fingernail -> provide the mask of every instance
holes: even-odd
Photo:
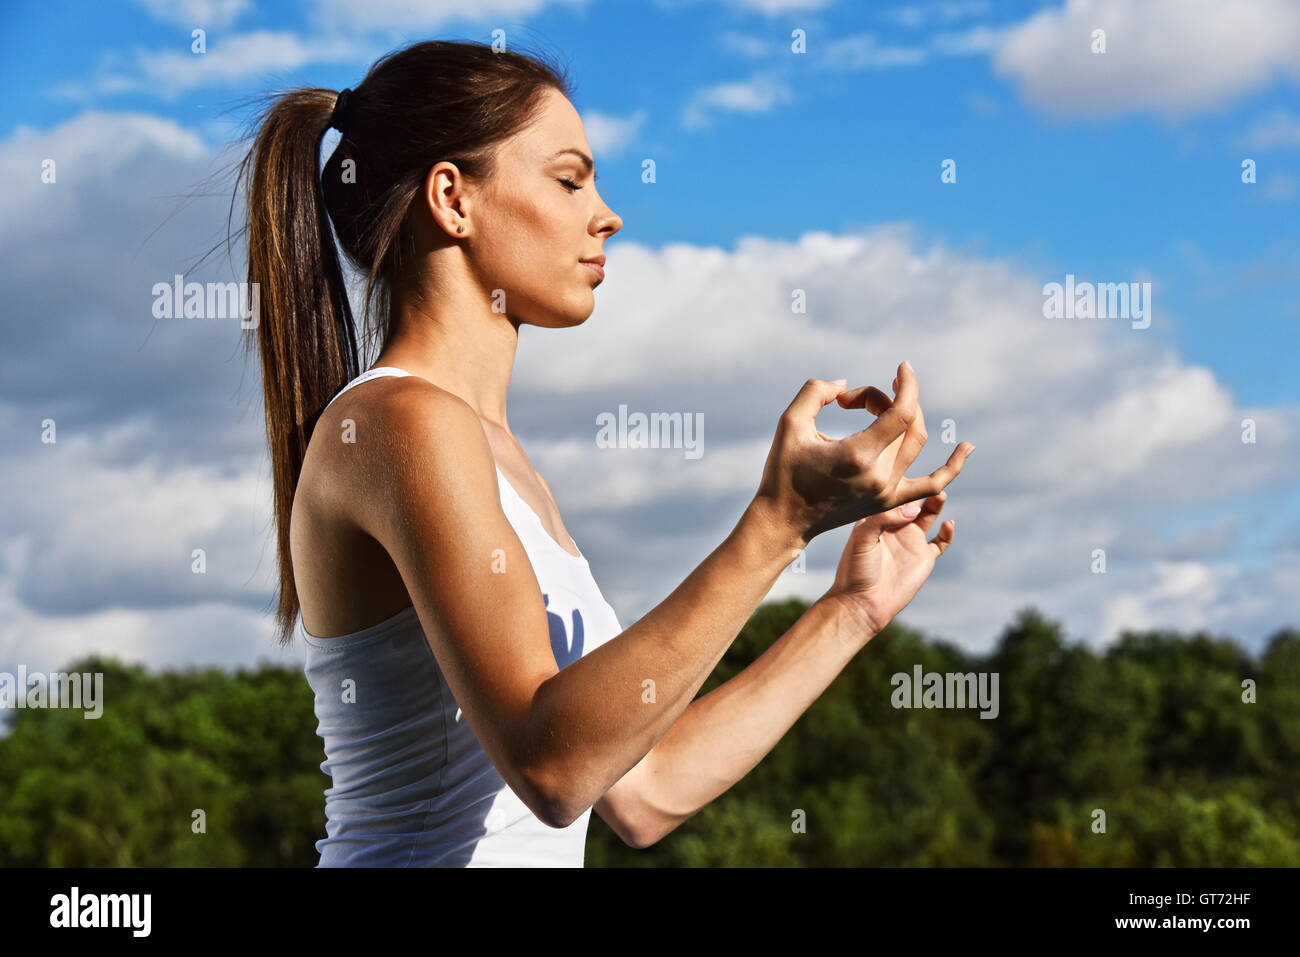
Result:
[[[846,386],[846,379],[836,379],[831,381],[835,384],[842,386]]]
[[[913,518],[921,512],[921,505],[916,502],[910,502],[901,507],[901,511],[902,515],[907,518]]]
[[[904,360],[903,364],[906,369],[911,372],[915,372],[909,361]]]

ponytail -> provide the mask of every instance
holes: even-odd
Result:
[[[279,642],[289,644],[299,607],[290,554],[289,532],[292,503],[316,417],[337,391],[360,371],[352,313],[339,259],[331,232],[318,170],[321,143],[332,114],[337,94],[325,89],[304,89],[284,94],[271,105],[259,122],[255,140],[241,167],[240,178],[246,178],[248,281],[260,290],[260,310],[255,333],[263,380],[266,429],[272,470],[279,573],[279,602],[276,617]],[[245,340],[250,352],[254,341],[251,335]]]
[[[353,266],[367,275],[362,337],[369,344],[373,313],[385,346],[391,333],[389,310],[394,289],[420,285],[408,212],[420,196],[428,170],[440,160],[453,161],[467,179],[485,181],[493,176],[496,147],[534,120],[547,87],[572,96],[565,70],[544,57],[459,41],[425,41],[383,56],[344,98],[325,88],[303,88],[276,95],[256,119],[253,143],[241,163],[235,185],[246,182],[248,282],[257,284],[261,304],[255,332],[246,339],[246,349],[259,351],[273,482],[279,581],[277,620],[279,643],[289,645],[300,608],[292,567],[289,530],[292,504],[312,430],[325,406],[363,368],[336,240]],[[345,130],[322,172],[319,151],[324,135],[337,118]]]

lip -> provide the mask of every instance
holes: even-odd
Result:
[[[604,257],[602,256],[597,259],[591,260],[581,260],[581,264],[585,265],[594,270],[602,280],[605,276],[605,271],[603,267]]]

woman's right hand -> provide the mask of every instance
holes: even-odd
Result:
[[[871,386],[845,391],[840,381],[808,380],[781,417],[756,498],[765,501],[772,513],[806,543],[820,533],[940,492],[957,476],[974,446],[968,442],[960,443],[945,464],[924,478],[908,478],[904,474],[928,439],[918,399],[919,385],[910,364],[902,363],[894,383],[895,399]],[[866,408],[878,417],[871,426],[841,440],[833,440],[816,429],[815,415],[837,397],[843,408]]]

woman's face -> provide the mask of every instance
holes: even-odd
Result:
[[[471,271],[487,294],[503,300],[504,312],[517,322],[552,328],[578,325],[589,317],[595,306],[594,288],[603,281],[598,272],[580,261],[605,255],[605,241],[620,229],[623,221],[604,202],[595,188],[594,171],[588,164],[592,155],[579,114],[564,95],[549,88],[543,109],[536,122],[504,143],[500,149],[495,177],[480,190],[471,192],[466,203],[472,224],[467,251]]]

